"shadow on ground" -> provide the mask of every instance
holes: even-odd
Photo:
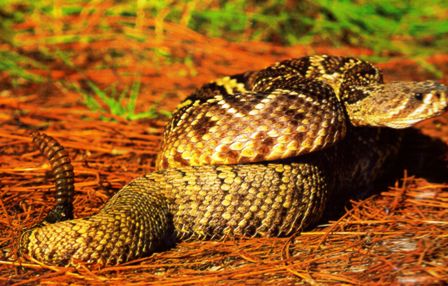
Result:
[[[324,224],[329,222],[338,220],[352,205],[350,200],[361,200],[371,196],[377,195],[400,182],[403,177],[411,177],[422,178],[431,183],[440,184],[448,183],[448,144],[439,139],[423,134],[420,129],[414,128],[410,128],[403,131],[403,139],[398,157],[391,166],[388,166],[383,176],[373,184],[357,191],[345,194],[335,193],[330,200],[332,202],[331,207],[328,207],[319,223]]]

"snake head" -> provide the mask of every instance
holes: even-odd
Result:
[[[387,127],[399,129],[409,127],[421,121],[441,114],[447,109],[448,101],[448,87],[440,83],[433,81],[425,81],[421,82],[393,82],[369,86],[355,87],[351,92],[359,93],[357,101],[347,102],[346,107],[349,118],[354,126],[368,126]]]

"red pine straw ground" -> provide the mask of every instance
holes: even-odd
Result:
[[[155,105],[158,109],[171,110],[197,86],[219,76],[262,67],[281,59],[319,53],[355,56],[369,54],[368,50],[351,48],[333,49],[326,47],[280,47],[262,43],[230,43],[220,39],[208,38],[177,25],[166,23],[164,38],[155,42],[152,28],[145,31],[148,41],[129,41],[119,27],[95,41],[88,43],[51,44],[45,30],[39,30],[31,20],[15,28],[21,33],[22,50],[31,53],[44,46],[50,53],[59,50],[73,53],[75,69],[54,61],[47,62],[48,70],[31,70],[47,79],[41,84],[27,84],[14,88],[8,85],[7,74],[0,75],[0,248],[0,284],[18,285],[43,284],[146,284],[181,285],[214,284],[222,285],[365,284],[442,284],[448,280],[448,152],[437,153],[435,146],[447,147],[448,141],[448,113],[417,126],[425,140],[408,146],[411,163],[398,170],[399,175],[386,184],[370,186],[375,195],[351,201],[344,213],[328,223],[290,238],[240,238],[223,241],[200,241],[182,242],[173,249],[121,265],[102,268],[79,265],[67,267],[44,265],[27,257],[17,257],[17,242],[23,229],[32,226],[43,218],[54,202],[48,164],[33,148],[26,128],[40,129],[59,140],[67,149],[73,161],[76,177],[75,217],[82,217],[95,213],[123,185],[139,175],[152,171],[166,118],[130,122],[110,115],[94,113],[82,105],[82,96],[65,88],[59,81],[78,82],[89,79],[103,87],[116,83],[124,87],[140,76],[142,88],[138,103],[139,112]],[[423,80],[432,77],[412,61],[401,58],[395,58],[378,66],[384,69],[386,80]],[[99,32],[97,19],[46,19],[56,26],[65,21],[91,21],[88,30],[74,30],[68,32],[94,34]],[[429,61],[444,72],[443,82],[448,83],[448,54],[432,56]],[[156,55],[155,48],[167,50],[178,59],[191,57],[193,64],[183,61],[166,62]],[[404,170],[422,164],[427,155],[433,158],[423,171],[413,174]],[[120,51],[121,57],[110,59],[110,51]],[[102,19],[114,23],[124,22],[128,19]],[[102,120],[101,116],[112,120]]]

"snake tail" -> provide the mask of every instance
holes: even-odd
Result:
[[[74,176],[73,167],[67,152],[62,145],[50,136],[36,131],[31,132],[32,141],[41,154],[49,161],[53,178],[55,183],[56,193],[56,205],[49,213],[44,220],[45,222],[52,223],[69,219],[73,219],[73,205],[74,183]]]

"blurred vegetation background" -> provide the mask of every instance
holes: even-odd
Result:
[[[286,0],[250,1],[240,0],[223,1],[209,0],[202,1],[148,0],[125,0],[121,1],[33,0],[26,1],[12,0],[0,0],[1,39],[15,44],[11,25],[22,22],[27,16],[39,21],[39,15],[49,15],[56,17],[85,13],[94,13],[98,7],[105,9],[104,16],[116,16],[135,17],[135,25],[143,25],[148,18],[154,19],[156,29],[162,38],[164,22],[174,22],[212,37],[221,37],[231,41],[267,41],[283,45],[306,44],[352,45],[368,47],[380,55],[399,53],[412,56],[446,51],[448,42],[448,2],[443,0],[415,0],[401,1],[391,0],[353,1],[345,0],[333,1],[329,0],[301,1]],[[49,29],[64,30],[64,27],[51,27]],[[95,5],[103,1],[103,7]],[[47,29],[43,21],[41,29]]]
[[[400,53],[408,55],[427,54],[446,49],[448,42],[448,1],[423,1],[419,0],[401,1],[388,1],[380,0],[366,1],[328,0],[306,1],[287,1],[283,0],[255,1],[233,0],[235,1],[140,1],[144,11],[159,21],[173,21],[210,36],[225,38],[232,41],[245,41],[249,40],[274,42],[282,45],[305,44],[350,45],[369,47],[380,55],[387,55],[391,53]]]
[[[11,0],[0,0],[0,72],[7,74],[9,83],[13,86],[28,82],[42,82],[42,73],[29,71],[45,70],[51,65],[79,71],[83,63],[93,61],[99,56],[92,53],[86,55],[84,61],[80,61],[80,47],[85,50],[94,43],[119,38],[124,43],[123,48],[111,45],[106,53],[101,55],[101,65],[118,67],[125,62],[136,64],[149,60],[153,66],[181,63],[183,68],[179,70],[178,76],[198,74],[195,68],[196,59],[191,52],[180,52],[181,46],[166,48],[167,44],[182,40],[185,47],[196,38],[191,32],[232,42],[268,42],[276,45],[291,46],[361,47],[369,50],[368,59],[376,62],[386,60],[390,57],[399,56],[413,59],[438,78],[442,73],[425,59],[433,54],[448,53],[448,0],[410,0],[406,1],[388,0],[345,0],[333,1],[327,0],[303,1],[285,0],[249,1],[237,0],[226,1],[210,0],[201,1],[163,0],[31,0],[27,1]],[[120,93],[120,100],[126,93],[130,98],[124,113],[131,114],[135,105],[137,88],[133,83],[128,85],[131,92]],[[92,81],[84,87],[104,101],[115,102],[107,97],[112,91],[102,91]],[[135,50],[131,54],[126,48],[151,42],[150,54]],[[190,36],[181,40],[166,31],[172,29],[183,30]],[[98,104],[84,93],[85,102],[93,109],[98,108]],[[83,94],[84,88],[72,82],[69,87]],[[248,50],[251,44],[247,43]]]

